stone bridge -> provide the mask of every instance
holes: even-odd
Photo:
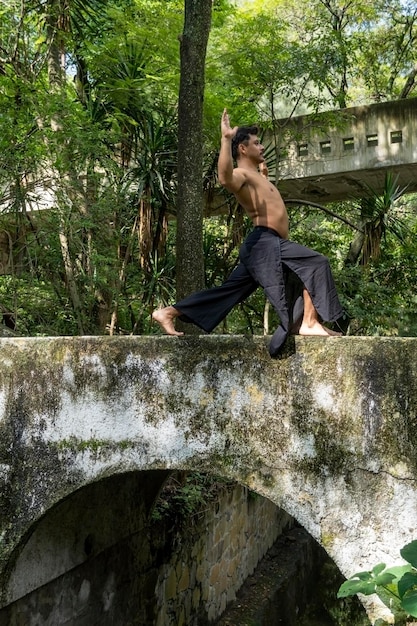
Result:
[[[146,471],[148,478],[138,496],[150,509],[169,470],[180,469],[211,473],[236,481],[270,500],[294,517],[325,549],[346,577],[383,561],[390,565],[399,562],[399,549],[417,536],[417,338],[291,338],[283,356],[273,361],[267,353],[267,337],[213,336],[176,338],[160,336],[135,337],[15,338],[1,340],[0,367],[0,546],[1,606],[6,607],[34,586],[25,573],[47,556],[24,551],[36,525],[63,500],[104,478]],[[372,621],[382,608],[372,601],[365,604]],[[385,611],[387,623],[393,620]]]

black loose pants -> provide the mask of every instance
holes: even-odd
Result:
[[[173,305],[181,313],[180,320],[187,322],[192,322],[209,333],[222,321],[235,305],[244,300],[259,286],[263,288],[268,299],[280,318],[280,324],[271,339],[269,350],[271,356],[276,356],[282,347],[288,334],[291,324],[296,322],[302,317],[303,309],[302,294],[303,286],[307,289],[317,312],[322,321],[337,321],[344,313],[338,298],[328,259],[319,253],[289,240],[283,239],[273,230],[267,227],[257,226],[248,236],[240,248],[239,263],[222,285],[194,293]],[[291,273],[299,280],[288,280]]]

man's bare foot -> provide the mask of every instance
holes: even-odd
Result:
[[[302,323],[298,331],[298,334],[304,336],[342,336],[342,333],[334,331],[322,325],[317,321],[312,324]]]
[[[157,310],[152,313],[152,318],[160,325],[164,332],[168,335],[177,336],[181,336],[185,333],[176,331],[174,325],[174,319],[180,315],[178,310],[171,306],[169,306],[162,309]]]

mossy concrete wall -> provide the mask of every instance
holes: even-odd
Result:
[[[0,340],[0,569],[4,604],[13,600],[7,578],[35,523],[51,508],[78,489],[105,477],[132,471],[182,469],[209,472],[233,479],[266,497],[297,519],[327,551],[346,576],[379,562],[398,563],[400,547],[417,536],[417,338],[296,338],[278,361],[269,358],[266,338],[221,336],[173,338],[154,337],[26,338]],[[376,616],[376,611],[368,604],[369,615]]]

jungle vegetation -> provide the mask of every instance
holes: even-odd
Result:
[[[220,114],[226,105],[234,124],[258,122],[264,129],[273,129],[275,122],[292,116],[417,96],[417,8],[411,0],[7,0],[0,3],[0,303],[4,324],[20,335],[146,334],[159,332],[149,317],[152,310],[190,291],[220,283],[236,263],[238,248],[250,225],[233,199],[224,194],[222,214],[207,215],[206,201],[220,191],[216,176]],[[416,274],[417,197],[400,189],[390,177],[383,195],[370,194],[359,200],[333,204],[323,209],[290,204],[291,238],[328,255],[340,295],[351,320],[349,333],[369,335],[417,335]],[[260,289],[228,316],[218,332],[243,333],[264,331],[265,297]],[[267,160],[279,180],[279,168],[272,147]],[[266,328],[275,324],[272,311]]]

